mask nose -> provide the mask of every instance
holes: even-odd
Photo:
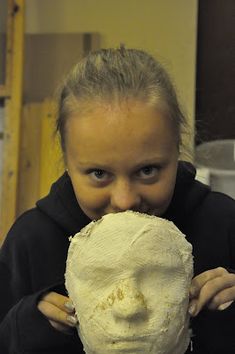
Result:
[[[131,320],[136,320],[139,318],[143,319],[147,313],[147,307],[145,298],[141,291],[139,291],[136,284],[134,280],[129,279],[123,281],[118,284],[115,293],[115,300],[113,304],[112,309],[114,317],[118,319]]]
[[[112,209],[117,212],[119,211],[134,210],[138,210],[138,206],[140,205],[140,199],[141,199],[134,185],[135,184],[125,180],[121,180],[123,181],[117,181],[115,185],[112,188],[110,202]]]

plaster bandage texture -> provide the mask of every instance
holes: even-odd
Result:
[[[160,354],[183,354],[187,349],[190,340],[189,317],[188,313],[189,289],[193,273],[192,245],[186,241],[185,237],[173,223],[164,219],[157,217],[130,211],[111,214],[107,214],[97,221],[93,221],[72,238],[68,253],[65,278],[66,287],[69,295],[74,304],[79,323],[77,329],[85,350],[87,354],[147,353]]]

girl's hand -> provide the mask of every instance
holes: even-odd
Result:
[[[193,278],[190,290],[190,298],[189,311],[190,315],[194,317],[200,312],[203,307],[207,306],[208,309],[215,310],[223,310],[229,306],[235,299],[235,274],[229,273],[225,268],[219,267],[214,269],[206,271]]]
[[[71,332],[71,328],[75,327],[77,323],[77,319],[75,313],[74,307],[69,298],[60,294],[54,292],[50,292],[45,295],[41,299],[38,304],[38,308],[41,313],[47,318],[52,326],[56,329],[65,333],[69,334]]]

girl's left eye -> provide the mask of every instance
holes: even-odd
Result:
[[[142,168],[138,171],[138,177],[144,179],[149,179],[157,176],[158,172],[158,168],[154,166],[146,166]]]

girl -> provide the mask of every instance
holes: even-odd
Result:
[[[190,164],[179,160],[179,153],[182,146],[181,135],[185,120],[178,103],[174,89],[167,74],[159,63],[149,55],[141,50],[121,48],[119,49],[105,49],[90,54],[79,63],[68,76],[61,91],[57,124],[67,170],[61,178],[53,184],[48,196],[38,201],[35,208],[23,214],[12,227],[1,250],[0,267],[2,285],[0,307],[1,320],[0,331],[0,353],[83,353],[82,346],[74,329],[76,322],[73,306],[66,294],[64,286],[64,274],[69,238],[92,220],[109,213],[131,210],[163,217],[174,222],[193,246],[195,276],[191,285],[189,311],[191,315],[192,339],[193,345],[187,350],[197,354],[231,354],[235,352],[235,307],[232,302],[235,298],[235,275],[228,269],[235,269],[235,201],[227,196],[212,191],[206,186],[195,180],[195,168]]]

